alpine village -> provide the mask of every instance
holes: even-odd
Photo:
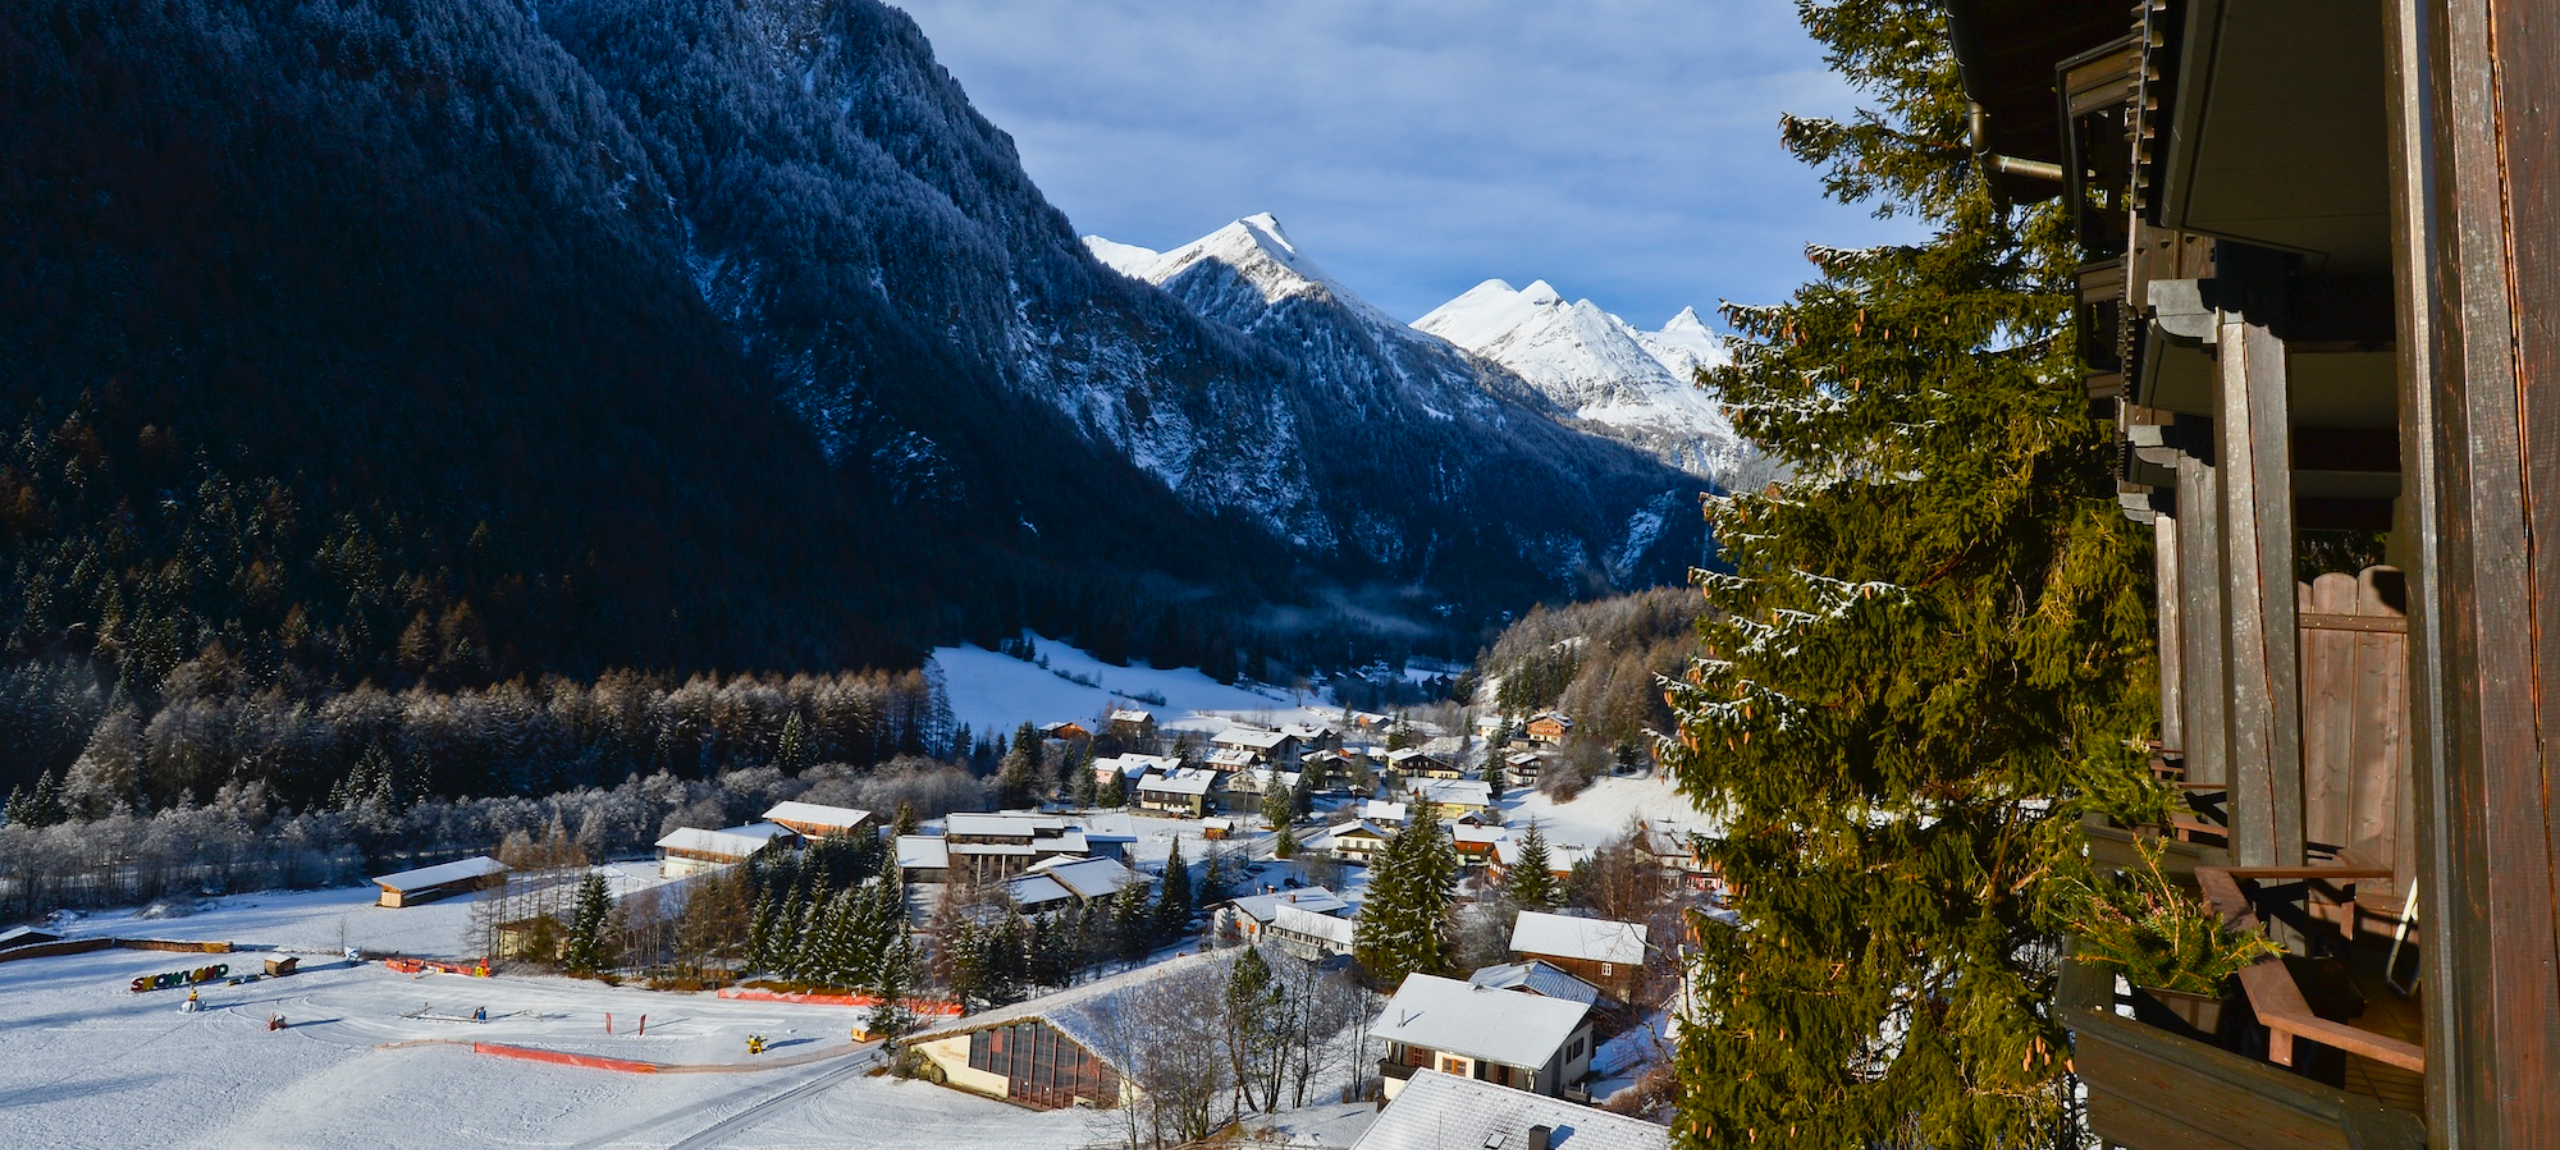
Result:
[[[813,1147],[1322,1150],[2549,1150],[2560,1138],[2560,659],[2560,386],[2560,4],[2549,0],[1748,0],[1592,5],[1129,5],[959,0],[15,0],[0,24],[0,1145],[12,1147]],[[1504,272],[1519,263],[1678,314],[1654,329]],[[1161,250],[1102,236],[1230,217],[1245,194],[1279,205]]]

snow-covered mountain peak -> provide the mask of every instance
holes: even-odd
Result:
[[[1414,326],[1509,369],[1564,408],[1692,472],[1721,480],[1732,477],[1745,452],[1714,397],[1693,384],[1698,368],[1727,362],[1720,340],[1689,307],[1658,332],[1641,331],[1585,298],[1567,304],[1563,295],[1543,279],[1515,291],[1502,280],[1487,280],[1414,322]]]
[[[1266,212],[1243,217],[1191,243],[1145,258],[1146,249],[1089,236],[1085,244],[1100,260],[1132,277],[1164,287],[1203,265],[1223,268],[1254,288],[1267,306],[1298,297],[1329,297],[1392,332],[1404,327],[1335,278],[1296,246],[1276,217]]]

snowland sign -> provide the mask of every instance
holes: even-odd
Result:
[[[226,978],[230,968],[225,964],[202,967],[189,970],[137,977],[131,981],[131,990],[136,993],[216,981]]]

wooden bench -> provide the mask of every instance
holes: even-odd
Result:
[[[2307,1039],[2422,1075],[2426,1068],[2423,1048],[2344,1023],[2318,1017],[2311,1010],[2281,956],[2267,956],[2240,972],[2240,980],[2251,1009],[2270,1032],[2269,1060],[2284,1067],[2293,1065],[2295,1039]],[[2385,868],[2343,866],[2321,867],[2199,867],[2195,873],[2202,893],[2234,930],[2255,931],[2261,922],[2240,886],[2241,881],[2306,880],[2349,883],[2361,879],[2389,879],[2393,873]],[[2346,921],[2352,925],[2355,917],[2350,896]]]

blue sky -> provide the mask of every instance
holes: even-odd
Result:
[[[1811,173],[1776,144],[1778,113],[1843,114],[1853,103],[1780,0],[896,0],[917,19],[979,110],[1014,137],[1030,174],[1081,231],[1156,248],[1175,246],[1255,211],[1272,211],[1304,251],[1385,310],[1409,320],[1488,277],[1523,285],[1539,277],[1650,328],[1691,303],[1710,316],[1715,301],[1773,302],[1808,275],[1804,244],[1860,245],[1905,236],[1907,226],[1824,200]]]

